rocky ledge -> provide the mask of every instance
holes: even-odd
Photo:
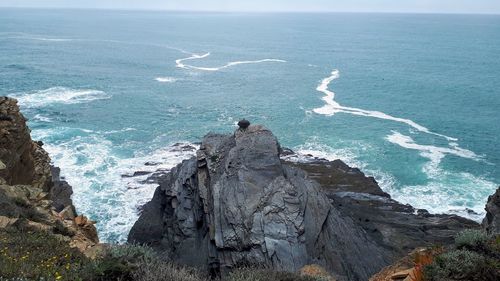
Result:
[[[253,125],[246,128],[240,128],[232,135],[209,134],[204,138],[196,157],[186,160],[168,173],[158,177],[159,185],[152,200],[144,207],[142,214],[129,234],[129,242],[148,244],[178,263],[197,267],[215,274],[222,274],[234,268],[244,265],[259,265],[278,270],[295,271],[312,264],[322,266],[338,280],[368,280],[370,276],[418,247],[437,244],[446,245],[451,243],[455,234],[464,229],[480,227],[477,223],[454,215],[432,215],[424,210],[416,210],[411,206],[401,204],[382,191],[374,179],[338,160],[333,161],[311,158],[306,161],[296,162],[292,151],[281,148],[275,136],[263,126]]]
[[[30,136],[30,131],[26,124],[26,118],[19,112],[19,108],[15,99],[0,97],[0,229],[13,228],[48,232],[84,252],[97,245],[99,241],[94,223],[82,215],[77,214],[71,198],[73,192],[71,187],[67,182],[60,178],[59,168],[51,166],[49,154],[43,148],[43,143],[33,141]]]

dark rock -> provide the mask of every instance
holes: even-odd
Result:
[[[234,135],[209,134],[204,139],[197,156],[185,161],[170,172],[158,178],[160,184],[152,201],[144,207],[144,211],[130,233],[128,241],[149,244],[178,262],[215,272],[223,272],[240,264],[264,265],[279,270],[295,271],[307,262],[322,265],[339,280],[367,280],[370,275],[419,247],[451,244],[456,233],[467,228],[478,228],[478,223],[453,215],[434,215],[425,210],[416,210],[410,205],[397,202],[381,189],[373,177],[368,177],[358,169],[350,167],[340,160],[330,161],[309,156],[297,155],[291,150],[281,148],[272,133],[260,126],[250,126],[245,130],[237,130]]]
[[[151,202],[144,207],[143,212],[129,234],[129,242],[149,244],[177,262],[215,272],[224,272],[240,264],[264,265],[277,270],[295,271],[307,264],[319,264],[335,275],[338,280],[365,280],[392,260],[388,251],[376,244],[368,234],[349,217],[343,216],[332,204],[316,182],[309,180],[306,173],[299,169],[283,163],[279,157],[279,144],[270,131],[260,126],[250,126],[244,131],[239,130],[233,135],[208,134],[204,139],[197,156],[185,161],[173,169],[160,183]]]
[[[389,198],[390,196],[381,189],[373,177],[366,177],[365,174],[356,168],[352,168],[340,160],[329,161],[321,160],[317,161],[311,160],[304,163],[292,162],[287,162],[288,164],[304,170],[308,173],[310,178],[318,182],[322,187],[326,191],[330,194],[342,191],[364,193],[381,196]]]
[[[410,205],[404,205],[394,200],[381,189],[373,177],[368,177],[358,169],[350,167],[338,159],[334,161],[310,161],[303,163],[285,162],[308,172],[310,178],[316,180],[327,194],[333,205],[337,206],[343,216],[354,218],[361,218],[362,223],[358,223],[378,245],[390,250],[394,258],[400,258],[417,247],[431,246],[436,244],[445,245],[453,243],[455,235],[462,230],[468,228],[477,228],[479,224],[464,218],[453,215],[433,215],[424,209],[416,210]]]
[[[153,173],[149,171],[137,171],[132,174],[122,174],[121,176],[122,178],[126,178],[137,177],[147,175]]]
[[[282,147],[280,152],[280,156],[283,157],[292,156],[290,155],[295,155],[295,152],[292,150],[288,148],[284,147]]]
[[[250,126],[250,122],[248,120],[244,119],[243,119],[239,121],[238,124],[238,126],[241,127],[239,128],[244,130],[246,129]]]
[[[500,186],[493,195],[489,196],[485,209],[487,213],[482,223],[483,226],[487,232],[493,235],[497,235],[500,234]]]
[[[3,114],[0,114],[0,121],[5,121],[12,122],[13,120],[13,118],[11,116]]]
[[[74,214],[77,214],[71,198],[73,191],[72,187],[64,180],[60,176],[60,169],[57,167],[51,166],[52,180],[52,187],[50,188],[49,195],[52,202],[52,206],[55,208],[56,212],[60,212],[68,206],[70,206]]]

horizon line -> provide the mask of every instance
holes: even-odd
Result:
[[[496,16],[500,15],[500,12],[475,12],[471,13],[465,12],[457,12],[443,11],[439,12],[427,11],[361,11],[339,10],[310,10],[306,11],[294,10],[271,10],[267,11],[253,10],[211,10],[201,9],[197,10],[183,9],[170,9],[136,8],[106,8],[94,7],[96,8],[88,7],[49,7],[27,6],[20,7],[18,6],[0,6],[0,9],[21,9],[44,10],[78,10],[116,11],[139,12],[176,12],[183,13],[181,12],[200,13],[221,13],[226,14],[237,13],[260,14],[331,14],[335,13],[356,14],[409,14],[432,15],[487,15]]]

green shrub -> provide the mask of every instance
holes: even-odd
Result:
[[[69,247],[67,242],[61,241],[50,234],[43,232],[34,232],[25,230],[11,229],[0,229],[0,277],[6,280],[90,280],[85,269],[90,261],[78,251]]]
[[[158,260],[150,262],[141,264],[138,269],[134,273],[134,281],[200,281],[204,281],[209,280],[200,276],[201,275],[193,269],[177,266],[169,262]]]
[[[93,270],[94,280],[105,281],[111,280],[124,281],[134,281],[134,272],[138,271],[144,264],[152,263],[159,259],[152,249],[148,247],[136,245],[116,245],[107,250],[105,255],[93,263]]]
[[[237,269],[230,273],[227,278],[222,279],[225,281],[323,281],[317,278],[304,276],[295,273],[281,272],[263,269],[247,268],[240,268],[242,269]]]
[[[496,270],[492,267],[489,259],[477,253],[467,250],[453,250],[437,257],[432,264],[424,268],[426,280],[433,281],[450,280],[487,281],[489,280],[494,281],[499,280],[494,276],[497,276]]]
[[[490,238],[486,232],[482,230],[473,229],[469,229],[461,232],[455,237],[455,246],[460,249],[462,248],[473,249],[485,249],[490,239]]]

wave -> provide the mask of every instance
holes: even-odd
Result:
[[[62,38],[48,38],[38,37],[35,37],[31,38],[25,38],[23,39],[28,39],[41,41],[58,42],[68,42],[73,41],[76,39]]]
[[[155,78],[155,80],[161,83],[173,83],[179,80],[179,79],[174,77],[170,77],[166,76],[168,77],[159,77]]]
[[[33,118],[33,120],[41,122],[50,123],[54,122],[53,121],[51,118],[40,114],[36,114]]]
[[[13,39],[32,40],[40,41],[55,42],[67,42],[79,40],[80,39],[68,38],[56,38],[46,37],[30,34],[26,33],[22,33],[18,32],[20,33],[10,33],[13,34],[18,34],[21,36],[10,36],[5,38]]]
[[[393,121],[406,124],[418,131],[429,134],[434,135],[445,138],[449,141],[457,141],[458,139],[441,134],[430,131],[429,129],[411,120],[392,116],[382,112],[378,111],[373,111],[367,110],[351,107],[346,107],[341,105],[335,101],[335,93],[329,89],[329,84],[334,80],[339,78],[340,74],[338,70],[333,70],[330,76],[322,80],[320,84],[317,86],[316,90],[325,94],[325,96],[321,99],[327,104],[322,107],[314,109],[313,111],[318,114],[327,115],[333,115],[336,113],[341,112],[356,115],[376,118]]]
[[[12,96],[19,100],[20,105],[29,108],[42,107],[54,104],[72,104],[85,103],[97,100],[107,99],[111,98],[111,95],[99,90],[85,89],[74,89],[62,87],[53,87],[48,89],[25,93],[15,94]]]
[[[424,172],[429,175],[436,175],[442,172],[438,167],[438,166],[443,158],[447,155],[453,155],[464,158],[475,160],[480,160],[480,157],[473,152],[469,150],[461,148],[455,143],[451,143],[451,147],[441,147],[430,145],[424,145],[418,144],[409,136],[404,135],[396,131],[392,131],[392,134],[385,137],[385,139],[390,142],[398,145],[404,148],[414,150],[420,151],[420,155],[430,160],[429,164],[424,167]]]
[[[187,142],[169,146],[149,152],[137,152],[130,156],[123,156],[118,148],[107,137],[107,132],[84,132],[78,128],[64,128],[41,129],[33,131],[33,138],[44,141],[44,147],[49,153],[55,166],[63,167],[61,174],[74,189],[73,199],[78,212],[84,213],[96,221],[100,239],[105,242],[125,242],[129,231],[138,217],[138,209],[152,198],[157,185],[146,181],[149,173],[159,170],[168,171],[184,160],[194,155],[196,146]],[[127,177],[137,171],[141,171],[139,176]],[[188,146],[194,149],[184,149]],[[129,131],[129,127],[122,130]]]
[[[370,147],[362,143],[351,144],[346,148],[335,149],[326,145],[315,142],[310,142],[293,148],[297,155],[290,161],[307,161],[311,156],[326,159],[331,161],[340,159],[350,166],[359,168],[368,176],[373,176],[384,191],[389,193],[392,198],[404,204],[409,204],[416,208],[425,209],[432,213],[438,214],[449,213],[458,215],[480,222],[485,214],[484,205],[489,195],[496,189],[497,185],[489,180],[465,172],[457,173],[440,169],[438,165],[424,165],[422,171],[427,174],[428,179],[425,183],[416,185],[402,185],[394,175],[378,168],[374,168],[359,160],[357,155],[362,151],[365,156]],[[479,159],[474,153],[461,149],[456,150],[447,148],[419,145],[408,137],[394,132],[392,136],[392,140],[398,139],[401,144],[421,151],[436,160],[441,158],[441,154],[451,154],[472,159]]]
[[[178,59],[175,61],[176,67],[186,69],[206,71],[217,71],[234,66],[244,64],[253,64],[269,62],[274,62],[285,63],[285,60],[277,59],[264,59],[258,60],[242,61],[238,61],[230,62],[222,66],[216,67],[199,67],[183,63],[186,61],[191,60],[202,59],[210,56],[210,53],[206,53],[201,55],[192,53],[190,57]]]

